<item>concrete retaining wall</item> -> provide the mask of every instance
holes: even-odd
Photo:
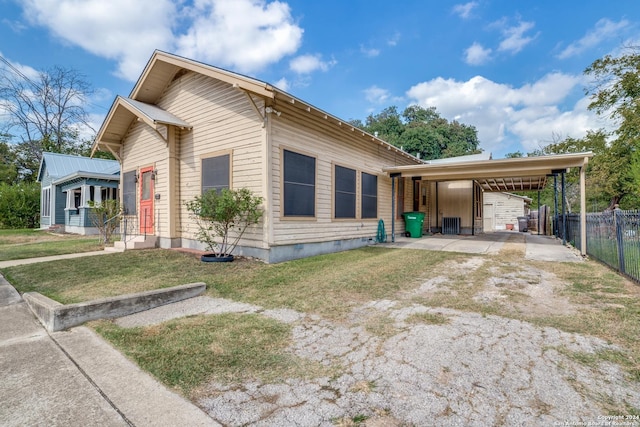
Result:
[[[24,293],[23,298],[45,327],[51,332],[63,330],[93,320],[120,317],[197,296],[205,291],[206,287],[205,283],[192,283],[169,288],[149,291],[101,299],[92,301],[73,304],[63,305],[36,292]]]

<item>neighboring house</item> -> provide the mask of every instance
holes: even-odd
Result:
[[[120,167],[119,162],[113,160],[95,159],[85,157],[44,152],[42,158],[38,173],[37,181],[41,183],[41,196],[40,225],[42,229],[52,228],[61,229],[65,232],[81,234],[97,234],[98,230],[92,225],[88,215],[89,207],[89,201],[99,202],[107,199],[117,199],[120,176]]]
[[[97,136],[93,148],[111,151],[121,163],[122,179],[121,189],[128,234],[140,234],[156,240],[160,247],[204,248],[196,239],[196,226],[184,204],[207,189],[238,188],[246,187],[264,199],[264,214],[259,224],[247,230],[237,249],[237,254],[260,258],[268,262],[276,262],[367,245],[376,239],[379,218],[389,225],[392,215],[392,179],[382,171],[383,167],[422,164],[419,159],[267,83],[171,54],[155,51],[128,98],[117,96]]]
[[[484,194],[483,209],[484,207],[483,215],[484,221],[483,230],[486,232],[511,229],[518,231],[518,218],[529,215],[529,209],[532,199],[527,197],[510,193],[498,192],[489,192]]]

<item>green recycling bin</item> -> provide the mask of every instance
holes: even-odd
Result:
[[[423,212],[406,212],[402,214],[405,222],[405,237],[420,238],[422,235],[423,224],[425,215]]]

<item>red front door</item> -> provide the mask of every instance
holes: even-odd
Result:
[[[154,186],[153,167],[148,167],[140,170],[140,192],[140,211],[139,215],[140,233],[147,235],[153,235],[154,231]]]

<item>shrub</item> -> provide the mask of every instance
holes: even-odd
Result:
[[[257,224],[263,214],[260,206],[263,201],[262,197],[256,196],[248,189],[244,188],[237,190],[222,189],[222,191],[208,190],[201,195],[186,203],[187,208],[196,222],[198,227],[196,238],[206,245],[207,249],[217,256],[224,256],[231,255],[245,231],[250,225]]]
[[[40,183],[25,183],[9,185],[4,183],[0,183],[0,228],[34,228],[39,227],[40,197]]]
[[[102,243],[109,244],[111,240],[112,235],[120,224],[121,212],[120,205],[118,200],[104,200],[100,203],[96,203],[92,201],[88,201],[91,208],[88,215],[92,225],[98,229]]]

